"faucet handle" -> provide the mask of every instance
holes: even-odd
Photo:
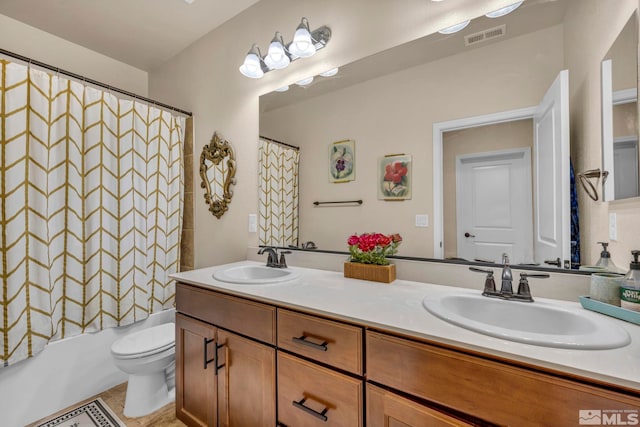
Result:
[[[285,258],[285,254],[290,254],[293,252],[289,251],[280,251],[280,254],[279,267],[283,268],[287,268],[286,260]]]
[[[528,280],[526,280],[530,277],[535,278],[547,278],[551,276],[545,273],[543,274],[520,273],[520,279],[517,294],[516,296],[518,300],[530,302],[534,301],[531,295]]]
[[[497,294],[496,290],[493,270],[482,269],[475,267],[469,267],[470,271],[478,272],[487,274],[484,286],[483,295],[487,296],[490,295],[492,296]]]

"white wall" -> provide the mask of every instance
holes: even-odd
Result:
[[[6,50],[59,68],[143,96],[147,96],[148,90],[148,73],[134,67],[88,49],[0,14],[0,33],[1,47]]]
[[[528,107],[537,105],[563,66],[562,26],[553,27],[479,48],[384,76],[285,107],[260,114],[260,134],[301,147],[300,156],[300,241],[313,240],[321,249],[346,250],[346,237],[355,232],[400,233],[404,239],[399,248],[399,256],[433,257],[433,227],[415,228],[415,214],[427,214],[433,219],[433,159],[432,128],[434,123]],[[412,199],[399,202],[388,202],[377,199],[377,162],[382,156],[395,153],[412,155]],[[347,183],[333,184],[328,181],[328,147],[332,142],[353,138],[356,142],[356,180]],[[339,207],[313,207],[313,200],[347,200],[364,199],[363,206]]]
[[[111,345],[117,339],[129,333],[160,324],[175,321],[175,310],[171,309],[153,315],[142,321],[125,327],[111,328],[95,333],[82,335],[51,343],[40,354],[7,367],[0,368],[0,426],[21,426],[38,420],[126,381],[128,376],[114,365],[110,352]]]
[[[194,112],[195,132],[194,152],[198,154],[216,131],[233,145],[238,160],[237,181],[229,210],[219,221],[207,211],[202,191],[196,191],[195,230],[195,268],[244,259],[247,243],[257,245],[257,234],[247,232],[247,214],[257,212],[257,176],[258,96],[280,86],[426,35],[445,27],[511,3],[511,0],[449,0],[445,2],[418,0],[389,1],[383,0],[326,0],[321,2],[308,0],[263,0],[205,36],[158,69],[150,73],[150,96],[171,104],[180,105]],[[277,29],[290,39],[302,16],[308,17],[312,29],[327,24],[332,30],[332,38],[328,46],[312,58],[297,61],[285,70],[275,71],[256,81],[242,76],[237,69],[254,41],[264,49]]]

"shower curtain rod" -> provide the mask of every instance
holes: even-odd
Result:
[[[267,140],[271,142],[272,142],[289,147],[298,151],[300,150],[300,147],[299,147],[282,142],[277,140],[260,135],[259,134],[259,138]]]
[[[61,74],[68,76],[81,81],[87,83],[107,89],[107,90],[117,92],[133,98],[135,100],[139,100],[167,109],[192,117],[192,113],[139,95],[133,93],[77,74],[59,68],[10,51],[0,48],[0,54],[14,58],[55,72]]]

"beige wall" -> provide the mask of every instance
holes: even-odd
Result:
[[[629,17],[638,6],[638,0],[618,0],[614,8],[609,1],[587,0],[572,0],[570,7],[566,14],[565,35],[566,66],[570,72],[570,92],[572,157],[576,172],[602,167],[601,146],[600,63],[625,25]],[[612,202],[592,201],[583,190],[579,188],[582,264],[594,264],[599,256],[598,241],[609,241],[608,224],[609,213],[617,213],[618,241],[611,241],[609,248],[614,262],[620,266],[627,267],[630,259],[630,250],[640,248],[640,198]],[[582,150],[574,149],[579,145],[586,148]]]
[[[433,123],[537,105],[563,65],[562,45],[556,42],[562,37],[561,27],[557,26],[503,42],[490,45],[362,83],[300,103],[260,114],[260,134],[301,147],[300,173],[300,241],[313,240],[321,249],[346,250],[345,237],[354,232],[400,233],[404,239],[398,255],[426,257],[433,257],[433,180],[432,131]],[[412,155],[413,169],[412,176],[413,184],[412,199],[400,202],[381,201],[376,198],[377,160],[386,154],[403,153]],[[328,183],[328,148],[331,142],[353,138],[356,142],[356,181],[342,184]],[[313,207],[314,200],[346,200],[363,199],[363,206],[335,207]],[[415,214],[429,214],[430,225],[426,228],[415,227]]]
[[[447,132],[443,134],[443,218],[445,218],[443,230],[444,248],[444,258],[457,257],[456,182],[456,157],[461,155],[519,148],[533,148],[533,123],[531,119],[509,122]]]
[[[404,0],[400,2],[384,0],[326,0],[321,2],[308,0],[262,0],[241,14],[205,36],[158,69],[150,73],[150,97],[193,111],[195,120],[195,154],[199,153],[216,130],[234,146],[238,160],[237,183],[230,209],[219,221],[206,210],[201,190],[197,190],[194,196],[196,205],[195,218],[196,239],[195,246],[195,268],[246,258],[246,246],[257,244],[257,234],[247,232],[247,214],[257,212],[257,174],[258,96],[309,75],[315,75],[332,67],[342,65],[371,54],[434,32],[439,29],[509,4],[513,0],[451,0],[444,2],[434,2],[422,0]],[[312,29],[326,24],[331,27],[333,35],[329,45],[312,58],[295,62],[285,70],[268,73],[262,80],[254,81],[241,75],[237,70],[252,43],[257,42],[264,50],[276,29],[281,31],[289,38],[303,15],[309,19]]]
[[[0,33],[1,47],[6,50],[89,78],[143,96],[147,96],[148,90],[148,73],[126,64],[25,24],[0,14]]]

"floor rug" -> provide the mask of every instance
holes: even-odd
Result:
[[[64,410],[61,414],[52,417],[33,425],[33,427],[127,427],[112,411],[100,397],[96,399],[69,409]]]

